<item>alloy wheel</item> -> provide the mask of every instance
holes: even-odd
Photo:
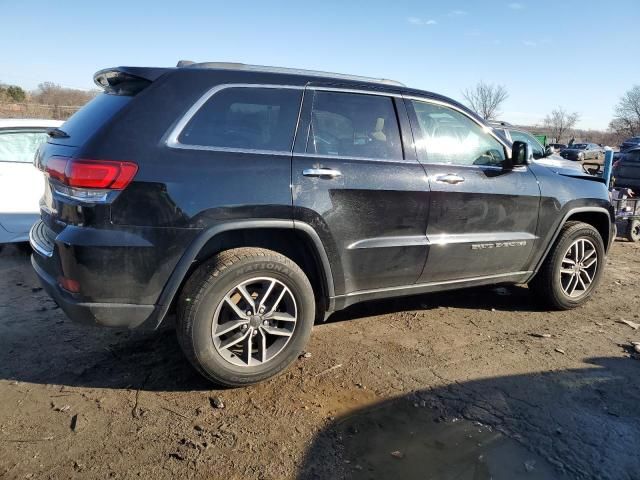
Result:
[[[571,298],[578,298],[585,294],[590,288],[595,277],[598,266],[598,254],[595,246],[589,239],[582,238],[574,241],[566,252],[561,264],[560,275],[561,286],[564,293]]]
[[[276,357],[289,342],[295,330],[297,319],[297,308],[295,299],[289,288],[279,280],[269,277],[259,277],[244,281],[230,289],[219,304],[215,311],[212,326],[212,339],[217,352],[228,362],[236,366],[247,367],[260,366]]]

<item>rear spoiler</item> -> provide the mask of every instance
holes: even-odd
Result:
[[[101,70],[94,74],[94,83],[107,93],[117,95],[135,95],[145,88],[169,70],[165,68],[136,67],[114,67]]]

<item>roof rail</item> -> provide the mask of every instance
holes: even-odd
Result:
[[[376,83],[395,86],[406,86],[402,83],[394,80],[335,73],[311,70],[269,66],[254,65],[230,62],[215,62],[189,63],[182,61],[177,65],[187,68],[217,69],[251,71],[269,73],[279,73],[286,74],[336,78],[337,79]]]
[[[510,123],[505,121],[497,120],[491,120],[487,122],[487,123],[492,126],[502,126],[511,127],[514,125]]]

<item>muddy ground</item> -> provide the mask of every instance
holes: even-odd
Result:
[[[170,326],[156,332],[116,331],[72,325],[38,286],[26,254],[14,248],[5,249],[0,256],[0,478],[222,478],[226,479],[335,478],[536,479],[569,478],[640,479],[640,361],[630,346],[640,333],[620,320],[640,321],[640,245],[616,242],[602,284],[591,303],[573,312],[545,312],[533,304],[525,287],[485,288],[360,305],[335,315],[326,324],[316,325],[308,351],[312,356],[299,359],[284,375],[255,387],[233,390],[215,390],[197,375],[182,356]]]

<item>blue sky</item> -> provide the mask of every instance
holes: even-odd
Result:
[[[605,128],[611,119],[613,108],[620,96],[640,80],[640,62],[630,59],[638,55],[640,7],[639,0],[581,1],[577,0],[391,1],[224,1],[186,0],[169,2],[140,0],[78,1],[0,0],[1,28],[0,81],[31,89],[44,80],[71,87],[93,88],[92,75],[98,69],[119,65],[174,66],[178,59],[229,61],[306,68],[398,79],[408,85],[461,99],[461,90],[480,81],[504,84],[511,94],[503,109],[502,119],[515,123],[537,123],[557,105],[580,113],[582,128]]]

